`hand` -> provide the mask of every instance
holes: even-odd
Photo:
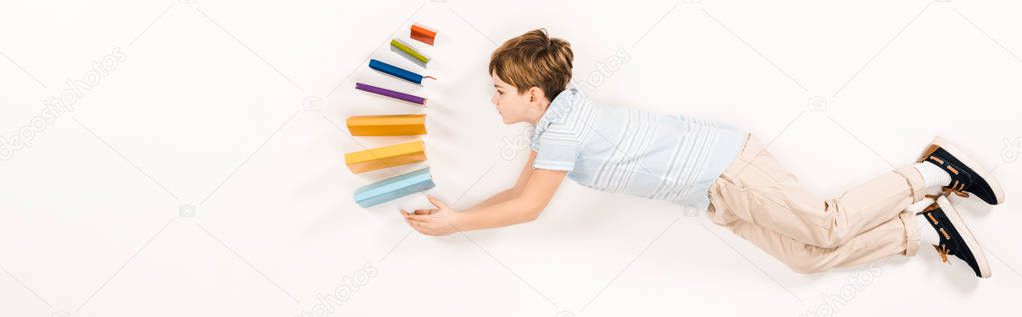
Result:
[[[414,213],[410,213],[405,210],[400,211],[405,218],[407,223],[415,230],[425,235],[438,236],[446,235],[460,231],[456,226],[459,214],[447,206],[447,204],[432,196],[427,196],[428,200],[437,208],[415,210]]]

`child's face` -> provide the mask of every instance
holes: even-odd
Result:
[[[495,92],[491,98],[491,102],[496,105],[496,109],[501,116],[504,123],[509,124],[524,122],[535,124],[542,115],[545,107],[540,101],[541,98],[537,98],[536,91],[540,89],[535,87],[529,89],[522,93],[519,93],[517,88],[503,81],[495,74],[491,74],[492,81],[495,88]]]

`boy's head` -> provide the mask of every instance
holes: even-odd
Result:
[[[506,41],[493,52],[489,65],[489,72],[496,90],[491,99],[506,124],[522,122],[535,123],[542,115],[551,101],[565,89],[572,76],[573,53],[568,42],[555,38],[549,38],[544,29],[537,29]]]

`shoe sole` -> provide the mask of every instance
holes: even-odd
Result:
[[[966,155],[956,147],[948,140],[941,137],[937,137],[931,142],[931,146],[920,158],[920,162],[929,157],[938,147],[942,148],[978,174],[978,176],[984,179],[993,192],[996,204],[1000,204],[1004,202],[1005,197],[1002,188],[997,180],[979,164]]]
[[[980,271],[980,278],[989,278],[991,275],[991,271],[982,247],[978,242],[972,232],[961,218],[956,209],[951,205],[949,200],[942,196],[937,198],[937,202],[951,223],[962,238],[971,252],[975,260]]]

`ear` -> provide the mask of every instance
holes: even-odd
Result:
[[[540,103],[546,98],[545,94],[541,88],[537,87],[532,87],[528,89],[529,98],[529,102],[540,102]]]

